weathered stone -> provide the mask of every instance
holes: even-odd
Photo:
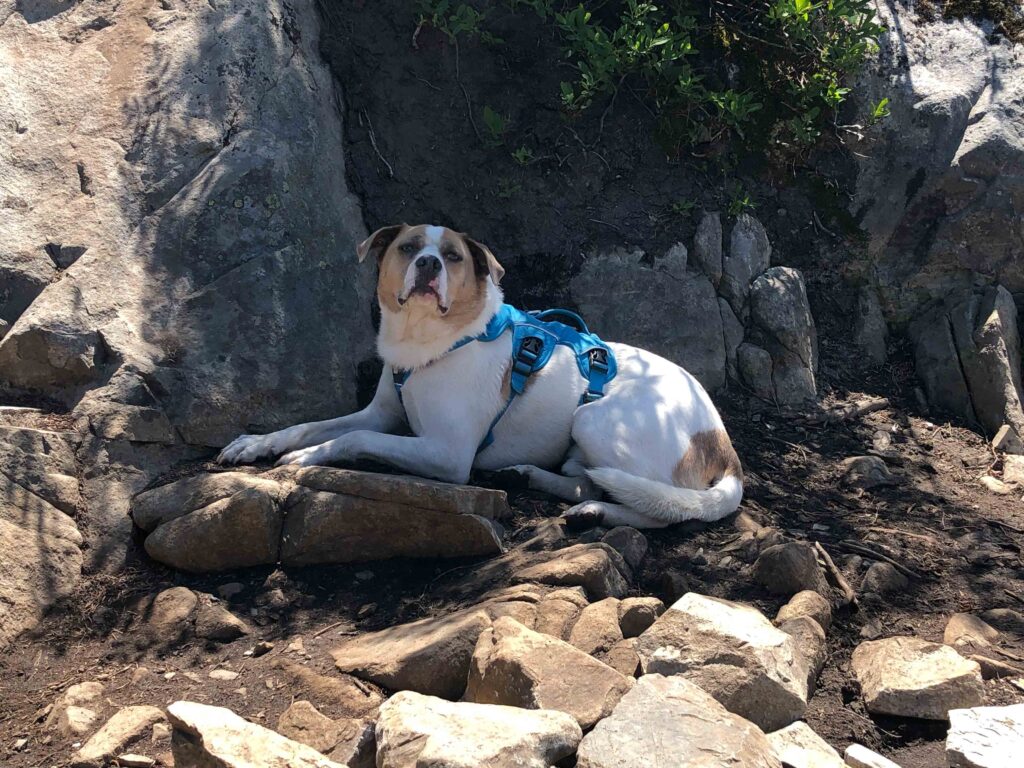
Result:
[[[629,587],[624,574],[624,562],[616,551],[604,544],[573,545],[555,552],[552,558],[529,566],[517,572],[513,579],[518,582],[535,582],[560,586],[582,586],[593,599],[624,596]]]
[[[719,286],[723,271],[723,233],[720,214],[716,212],[704,212],[701,217],[694,235],[693,248],[693,262],[711,281],[714,286]]]
[[[738,349],[744,340],[745,332],[744,326],[736,316],[728,302],[720,296],[718,303],[723,326],[723,331],[726,359],[726,368],[728,377],[732,380],[739,380],[738,355]]]
[[[610,713],[623,694],[630,689],[632,681],[608,666],[560,640],[529,630],[511,619],[503,617],[481,634],[472,658],[465,695],[466,700],[479,703],[508,705],[536,709],[552,709],[570,713],[583,728],[588,728]]]
[[[242,490],[229,497],[160,525],[145,540],[145,551],[156,560],[179,569],[192,572],[214,572],[277,562],[282,528],[282,517],[276,499],[262,489],[253,487]]]
[[[754,564],[752,574],[756,581],[774,594],[793,595],[799,592],[810,590],[824,595],[828,594],[828,587],[821,568],[818,564],[814,549],[806,543],[798,542],[790,542],[769,547],[763,550]]]
[[[861,583],[861,591],[865,593],[884,594],[901,591],[909,585],[909,580],[892,565],[884,562],[874,562],[866,571]]]
[[[198,596],[186,587],[174,587],[159,592],[148,605],[143,601],[142,614],[138,617],[146,631],[156,635],[166,635],[170,633],[178,633],[191,624],[199,603]]]
[[[776,755],[783,765],[789,768],[842,768],[845,764],[842,757],[804,722],[797,722],[779,730],[766,735]]]
[[[619,625],[619,611],[620,601],[615,598],[606,598],[584,608],[571,631],[569,639],[570,644],[587,654],[595,655],[607,651],[624,637]]]
[[[878,487],[895,485],[896,481],[885,462],[877,456],[857,456],[844,459],[841,463],[843,474],[843,482],[850,486],[866,490]]]
[[[846,749],[844,755],[844,763],[851,768],[901,768],[897,764],[859,744],[851,744]]]
[[[375,716],[380,705],[384,699],[377,691],[347,675],[335,676],[323,675],[299,663],[283,658],[277,658],[272,665],[282,673],[296,689],[301,690],[304,697],[332,716],[353,719],[371,718]]]
[[[766,400],[774,400],[775,394],[774,385],[772,381],[772,356],[764,349],[751,343],[743,342],[737,349],[737,367],[740,379],[756,396]]]
[[[196,615],[195,630],[197,637],[222,642],[229,642],[247,634],[251,631],[248,625],[225,608],[218,604],[210,602],[205,602],[199,606]]]
[[[250,768],[257,766],[268,768],[345,768],[314,749],[261,726],[248,722],[228,709],[187,701],[178,701],[167,707],[168,718],[173,727],[172,746],[175,765],[197,768]]]
[[[496,554],[503,551],[500,526],[491,520],[476,514],[462,514],[455,511],[423,508],[340,493],[299,488],[288,499],[283,531],[280,558],[284,565],[360,562],[400,557],[452,557]]]
[[[744,213],[739,215],[730,235],[729,249],[723,260],[723,272],[719,288],[720,292],[729,302],[737,317],[744,321],[749,315],[747,303],[752,281],[764,272],[770,266],[772,249],[764,228],[758,220],[748,214]]]
[[[105,723],[71,758],[71,768],[100,768],[131,744],[145,736],[154,724],[165,719],[163,711],[153,706],[129,706],[120,710]]]
[[[119,768],[151,768],[156,765],[156,759],[143,755],[129,753],[117,756],[116,763]]]
[[[573,754],[582,736],[579,725],[566,713],[548,710],[533,711],[501,706],[466,702],[454,703],[404,690],[392,697],[383,706],[376,726],[377,764],[378,768],[415,768],[428,765],[434,768],[477,768],[484,765],[496,768],[545,768]]]
[[[66,738],[81,737],[92,731],[100,722],[101,718],[97,711],[105,707],[102,699],[104,688],[103,683],[96,681],[89,681],[70,686],[55,702],[45,722],[45,727],[54,728]]]
[[[1004,424],[998,430],[992,440],[992,446],[994,450],[1004,452],[1010,454],[1020,454],[1024,453],[1024,443],[1017,432],[1009,424]]]
[[[638,651],[644,673],[680,674],[699,685],[732,712],[747,718],[767,730],[776,730],[801,717],[807,706],[809,669],[807,662],[793,638],[775,627],[753,607],[689,593],[674,604],[638,639]]]
[[[956,709],[949,712],[950,727],[946,741],[946,757],[949,768],[1008,768],[1016,762],[1024,748],[1024,703],[1009,706]]]
[[[988,609],[980,614],[982,619],[1000,630],[1024,636],[1024,613],[1012,609],[1004,608]]]
[[[872,713],[940,720],[945,720],[949,710],[977,706],[983,702],[984,694],[979,666],[961,656],[949,647],[910,637],[893,637],[886,639],[861,643],[852,656],[851,667],[861,687],[866,707]]]
[[[559,639],[568,641],[572,630],[582,610],[579,606],[567,600],[550,598],[550,597],[538,604],[534,625],[535,630]]]
[[[958,648],[966,646],[976,646],[981,647],[988,646],[997,641],[999,637],[999,632],[978,617],[965,613],[955,613],[950,618],[944,631],[943,643]]]
[[[666,766],[705,766],[713,768],[741,765],[745,768],[782,768],[768,740],[754,724],[728,711],[698,686],[680,677],[665,677],[655,674],[641,677],[631,691],[624,696],[610,716],[604,719],[583,739],[578,751],[577,768],[648,768],[654,759]]]
[[[584,317],[601,317],[601,335],[623,343],[640,346],[685,367],[711,392],[725,383],[725,354],[722,325],[715,290],[710,280],[702,274],[678,268],[678,263],[648,266],[642,262],[643,253],[618,251],[591,257],[584,262],[582,270],[571,281],[570,292]],[[615,285],[623,295],[644,296],[644,302],[626,301],[609,304],[607,294],[609,285]],[[679,296],[686,296],[686,301],[679,301]]]
[[[278,721],[277,731],[285,737],[306,745],[322,753],[329,755],[336,746],[346,738],[348,731],[353,730],[352,724],[362,722],[348,720],[336,721],[322,714],[308,701],[300,700],[294,702],[283,712]]]
[[[661,600],[651,597],[638,597],[636,598],[626,598],[619,603],[619,623],[622,634],[625,638],[637,637],[655,622],[657,618],[664,613],[665,607]]]
[[[636,570],[640,565],[648,549],[648,543],[646,538],[640,531],[628,526],[621,526],[612,529],[602,537],[601,541],[611,547],[619,553],[631,569]]]
[[[791,619],[806,616],[814,620],[827,632],[831,625],[832,614],[831,605],[821,594],[812,590],[804,590],[795,594],[779,611],[776,616],[775,622],[777,626]]]
[[[338,668],[394,690],[409,690],[450,699],[458,699],[466,688],[466,678],[474,648],[481,633],[492,624],[487,610],[476,608],[437,618],[426,619],[359,636],[348,641],[331,652]]]
[[[276,498],[281,497],[284,492],[279,483],[261,476],[238,472],[215,472],[198,474],[142,492],[133,499],[131,514],[136,525],[144,531],[149,532],[162,524],[232,496],[240,491],[255,488],[263,490],[270,496]]]
[[[887,325],[877,295],[873,290],[865,288],[858,293],[857,313],[855,322],[854,337],[856,343],[868,362],[873,365],[880,366],[884,364],[887,358]]]
[[[779,629],[792,637],[796,644],[797,648],[806,661],[808,692],[813,691],[814,685],[828,658],[828,650],[825,632],[817,621],[808,616],[797,616],[777,624]]]
[[[636,650],[636,638],[627,638],[618,641],[607,650],[597,653],[595,657],[627,678],[632,678],[637,675],[640,665],[639,656]]]
[[[752,322],[764,336],[764,344],[772,359],[772,382],[776,400],[784,405],[798,405],[817,396],[815,379],[818,363],[817,334],[802,275],[799,271],[785,267],[773,267],[755,279],[750,288],[750,313]]]

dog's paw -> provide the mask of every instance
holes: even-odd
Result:
[[[605,517],[604,505],[600,502],[589,501],[575,505],[564,512],[562,516],[566,521],[567,526],[571,529],[586,529],[601,525]]]
[[[272,435],[241,435],[226,446],[217,457],[217,462],[223,464],[231,464],[250,463],[258,459],[271,456],[277,453]]]
[[[279,458],[275,465],[278,466],[291,465],[303,467],[309,466],[326,465],[328,458],[325,451],[322,446],[314,446],[293,451],[285,454]]]
[[[508,490],[525,490],[529,489],[530,472],[531,468],[529,465],[513,465],[496,470],[489,474],[490,481],[501,488]]]

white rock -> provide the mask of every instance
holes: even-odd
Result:
[[[637,649],[644,673],[681,674],[708,692],[730,711],[747,718],[765,730],[777,730],[800,718],[806,709],[810,674],[807,660],[790,635],[776,628],[757,610],[748,606],[691,593],[683,596],[638,638]]]
[[[859,744],[852,744],[847,747],[844,757],[846,765],[852,768],[901,768],[897,764]]]
[[[462,702],[455,703],[404,690],[389,699],[381,708],[376,730],[378,768],[479,768],[545,768],[574,753],[583,733],[574,718],[564,713],[548,710],[526,710],[513,707]]]
[[[908,637],[893,637],[882,640],[863,642],[853,653],[851,666],[860,684],[867,709],[872,713],[940,720],[946,720],[949,710],[980,705],[985,700],[980,665],[961,656],[950,647]]]
[[[248,722],[229,709],[179,700],[167,708],[168,717],[174,729],[172,748],[176,766],[215,766],[221,768],[345,768],[310,747],[294,741],[261,726]]]
[[[122,709],[109,719],[73,756],[71,762],[72,768],[96,768],[105,764],[127,746],[143,737],[154,724],[164,720],[164,714],[160,709],[150,706],[130,706]]]
[[[766,735],[777,757],[789,768],[840,768],[844,765],[842,757],[804,722],[796,722],[782,729]]]
[[[1011,768],[1020,764],[1024,750],[1024,703],[1000,707],[981,707],[953,710],[949,712],[950,726],[946,742],[946,755],[949,768]]]
[[[239,673],[231,670],[223,669],[214,669],[209,672],[209,678],[220,681],[233,681],[239,677]]]

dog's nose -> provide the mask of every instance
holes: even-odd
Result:
[[[436,256],[430,255],[421,255],[415,262],[417,269],[426,271],[432,274],[436,274],[440,272],[441,268],[441,261]]]

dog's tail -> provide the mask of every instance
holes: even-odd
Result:
[[[669,524],[692,520],[711,522],[716,521],[734,512],[739,506],[743,493],[742,473],[731,468],[712,486],[704,490],[680,487],[640,477],[617,469],[604,467],[588,469],[587,473],[590,478],[619,502],[641,513]]]

